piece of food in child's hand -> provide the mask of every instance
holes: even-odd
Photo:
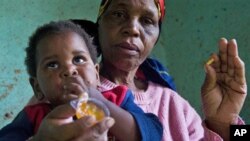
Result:
[[[81,96],[80,99],[78,103],[76,112],[76,116],[78,119],[85,116],[92,116],[97,120],[95,121],[99,121],[103,119],[104,117],[109,116],[109,111],[107,107],[100,101],[95,99],[90,98],[86,99],[81,99]]]
[[[83,101],[81,102],[80,100],[79,105],[76,112],[76,116],[78,119],[84,116],[92,116],[97,120],[95,121],[99,121],[101,120],[105,117],[105,113],[103,109],[91,101],[87,100],[89,101]]]

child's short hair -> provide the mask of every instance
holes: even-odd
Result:
[[[93,22],[89,20],[83,19],[72,19],[69,21],[71,21],[76,24],[80,25],[92,38],[93,36],[93,43],[97,48],[96,47],[97,53],[98,58],[100,56],[102,51],[101,50],[99,42],[98,31],[98,24]]]
[[[96,47],[92,42],[92,40],[89,35],[85,32],[84,27],[80,27],[80,26],[70,21],[59,21],[55,22],[53,21],[51,22],[43,25],[37,28],[37,29],[29,39],[29,43],[27,48],[25,49],[26,53],[25,64],[27,68],[28,73],[30,77],[36,77],[37,58],[36,57],[37,52],[36,51],[37,45],[41,39],[45,38],[46,36],[54,34],[58,34],[66,32],[73,32],[77,34],[82,37],[86,44],[92,60],[95,63],[97,63],[97,56]]]

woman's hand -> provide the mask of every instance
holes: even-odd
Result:
[[[113,126],[114,122],[113,118],[107,117],[105,118],[101,121],[93,125],[95,121],[92,117],[84,117],[80,119],[73,121],[72,116],[76,115],[75,114],[75,109],[70,106],[70,104],[66,104],[57,107],[51,112],[48,114],[41,124],[39,129],[37,133],[33,138],[32,140],[35,141],[45,140],[48,141],[68,141],[66,140],[75,141],[106,141],[107,139],[107,133],[109,129]]]
[[[201,92],[202,96],[203,107],[206,120],[207,126],[213,130],[220,130],[218,126],[224,126],[229,129],[229,125],[235,123],[238,116],[240,112],[247,94],[247,87],[245,75],[245,67],[243,62],[238,55],[238,51],[237,44],[235,39],[230,40],[229,43],[225,38],[221,38],[219,42],[219,53],[211,55],[212,62],[206,64],[205,66],[206,74],[206,78],[203,84]]]

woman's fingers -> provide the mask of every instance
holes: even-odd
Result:
[[[243,61],[238,57],[237,56],[234,60],[235,64],[235,72],[234,79],[236,82],[237,84],[238,82],[238,86],[236,90],[240,93],[245,94],[247,93],[247,86],[245,74],[245,65]]]
[[[235,57],[238,57],[238,50],[237,43],[235,39],[228,41],[224,38],[221,38],[219,42],[219,53],[220,67],[222,73],[226,73],[230,76],[233,77],[235,72],[235,60],[234,62]]]
[[[82,118],[77,120],[76,121],[65,126],[65,128],[61,130],[67,131],[68,133],[74,136],[75,139],[77,140],[81,139],[82,140],[95,140],[107,138],[107,133],[110,128],[114,125],[114,119],[109,117],[107,117],[100,121],[96,123],[95,119],[93,117],[89,116],[86,116]]]
[[[110,117],[108,117],[104,118],[101,122],[95,124],[93,128],[95,128],[96,132],[100,134],[104,133],[106,131],[112,127],[114,125],[115,121],[114,119]]]
[[[220,63],[221,67],[220,68],[222,73],[223,73],[227,72],[228,66],[228,59],[227,48],[228,42],[225,38],[221,38],[219,42],[219,53]]]
[[[213,67],[210,66],[210,64],[206,64],[205,67],[206,74],[204,83],[203,83],[202,87],[201,92],[203,95],[203,96],[213,89],[216,85],[216,79],[217,81],[216,76],[215,68],[214,70]]]
[[[54,119],[63,119],[61,120],[68,119],[70,117],[74,116],[76,111],[68,102],[67,104],[61,105],[52,110],[47,116],[47,118]]]
[[[229,41],[228,44],[228,50],[227,48],[228,52],[227,50],[228,54],[228,71],[227,71],[229,76],[233,77],[235,74],[234,75],[235,71],[235,58],[238,57],[238,49],[237,44],[235,39],[233,39]]]
[[[235,63],[235,79],[238,83],[242,85],[245,84],[246,84],[245,69],[245,65],[243,61],[238,57],[235,57],[234,61]]]
[[[72,118],[75,114],[75,108],[71,106],[73,104],[65,104],[55,108],[52,112],[51,111],[45,119],[45,121],[46,121],[43,126],[52,128],[54,129],[49,131],[53,132],[50,138],[57,138],[53,135],[59,136],[57,135],[60,135],[60,139],[67,140],[73,140],[71,139],[81,140],[85,139],[86,140],[94,140],[106,138],[108,130],[114,125],[114,119],[110,117],[106,117],[102,120],[97,122],[94,118],[90,116],[86,116],[80,119],[73,121],[73,118]]]

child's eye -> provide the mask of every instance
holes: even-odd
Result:
[[[76,64],[83,64],[85,61],[83,57],[81,56],[77,56],[73,58],[73,63]]]
[[[46,68],[55,69],[59,67],[59,64],[55,62],[49,62],[49,64],[48,62],[46,66],[48,67]]]

